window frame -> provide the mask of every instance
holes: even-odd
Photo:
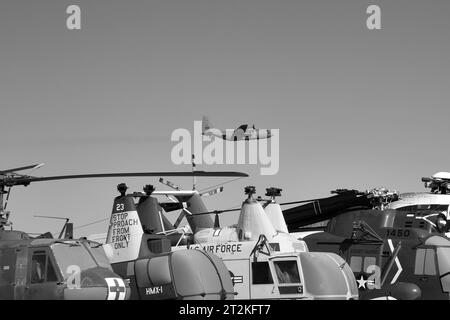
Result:
[[[269,261],[253,261],[255,262],[251,262],[252,281],[252,285],[274,285],[275,283],[275,281],[273,277],[273,274]],[[268,273],[270,277],[271,282],[259,283],[255,283],[255,275],[254,268],[253,266],[257,264],[266,264]]]
[[[377,257],[373,255],[357,254],[355,254],[350,256],[350,262],[349,264],[351,268],[353,273],[363,273],[368,274],[367,269],[368,266],[373,265],[377,265]],[[352,260],[355,258],[359,258],[360,260],[360,262],[358,262],[359,266],[359,269],[355,271],[352,265]],[[371,263],[373,264],[367,265],[368,258],[369,259],[373,259],[375,262],[375,264]]]
[[[271,261],[273,265],[274,271],[274,275],[275,275],[278,286],[286,286],[299,285],[303,285],[303,276],[302,269],[298,266],[301,266],[300,261],[297,259],[288,258],[290,259],[276,259]],[[295,263],[296,267],[296,270],[299,282],[281,282],[279,278],[279,276],[276,270],[276,264],[279,263],[284,263],[287,262]]]
[[[416,253],[414,263],[414,276],[436,276],[439,274],[437,256],[436,248],[432,247],[424,246],[425,247],[420,247],[416,249]],[[429,271],[430,267],[428,263],[432,259],[434,268],[432,272]],[[428,256],[431,251],[432,253],[432,257]],[[419,255],[421,255],[420,260],[422,261],[418,261]],[[420,263],[420,265],[417,264]]]
[[[29,260],[28,277],[28,283],[33,285],[37,285],[51,283],[56,283],[61,282],[61,275],[57,266],[56,262],[50,249],[48,248],[31,248],[29,255]],[[37,282],[33,280],[33,262],[35,256],[45,256],[45,264],[44,277],[43,281]],[[49,282],[48,277],[49,265],[51,265],[55,279],[50,281]]]

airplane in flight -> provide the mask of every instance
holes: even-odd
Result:
[[[212,127],[211,123],[207,117],[203,116],[202,121],[202,135],[209,136],[213,136],[218,137],[224,140],[234,141],[243,140],[252,140],[269,139],[272,135],[271,129],[258,129],[253,125],[244,124],[240,126],[232,132],[231,130],[223,130]]]

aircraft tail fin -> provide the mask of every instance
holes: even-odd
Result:
[[[130,194],[126,194],[127,187],[125,184],[121,184],[117,187],[121,195],[115,198],[107,236],[106,243],[104,247],[111,262],[116,263],[135,260],[142,255],[146,255],[149,251],[154,252],[148,243],[149,240],[161,240],[164,236],[165,232],[175,229],[165,215],[162,207],[160,206],[157,198],[150,196],[154,190],[153,185],[146,185],[143,192],[137,192]],[[138,204],[133,201],[137,196],[139,199]]]
[[[132,196],[125,194],[127,188],[125,184],[120,184],[117,188],[121,191],[121,195],[115,198],[112,211],[106,242],[104,246],[106,252],[111,262],[112,263],[116,263],[133,260],[138,258],[142,237],[144,233],[139,215]]]
[[[198,215],[198,213],[204,213],[208,211],[200,195],[195,193],[187,202],[187,208],[192,215],[187,215],[187,220],[191,228],[194,233],[201,229],[208,228],[213,228],[214,224],[212,219],[210,215]]]

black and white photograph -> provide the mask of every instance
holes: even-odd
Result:
[[[450,1],[442,0],[0,0],[0,300],[146,300],[151,309],[162,305],[176,319],[278,318],[285,310],[299,310],[309,302],[295,300],[359,300],[334,304],[332,310],[339,310],[341,303],[362,304],[361,300],[385,300],[384,305],[394,304],[388,300],[450,300]],[[114,308],[115,301],[102,306]]]

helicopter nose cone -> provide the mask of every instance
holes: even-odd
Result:
[[[72,281],[68,281],[67,287],[64,291],[64,300],[125,300],[129,299],[131,292],[129,286],[124,281],[124,280],[108,269],[102,268],[93,268],[82,272],[78,280],[76,276],[73,277]],[[79,283],[77,286],[77,280]]]

